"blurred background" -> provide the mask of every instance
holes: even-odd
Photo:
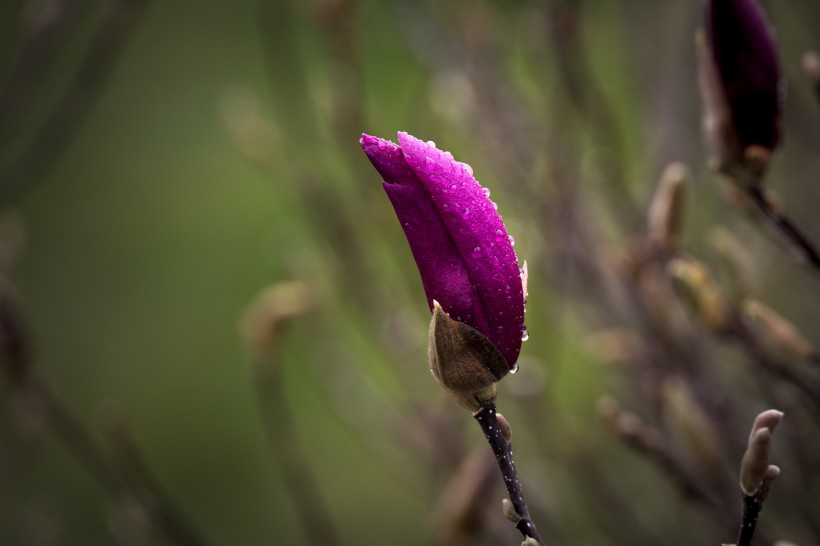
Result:
[[[796,350],[745,317],[740,331],[717,328],[677,296],[665,264],[671,257],[691,256],[707,265],[733,314],[749,296],[765,302],[817,344],[819,278],[794,261],[784,245],[725,198],[725,188],[709,168],[702,135],[693,36],[702,19],[701,2],[576,0],[518,1],[235,0],[169,1],[5,0],[0,6],[0,251],[4,361],[0,431],[0,545],[176,544],[517,544],[520,538],[501,513],[502,483],[478,426],[433,383],[426,364],[428,311],[412,256],[378,178],[357,144],[362,132],[393,139],[399,129],[435,143],[469,165],[491,192],[529,270],[528,330],[518,373],[500,382],[498,406],[512,424],[516,459],[533,516],[548,544],[716,544],[733,541],[740,515],[737,469],[754,415],[771,406],[787,412],[775,439],[774,461],[784,469],[761,516],[760,545],[782,538],[804,546],[820,543],[820,449],[817,359],[812,349]],[[776,28],[788,90],[784,145],[768,178],[782,205],[808,235],[820,241],[820,107],[799,61],[806,50],[819,48],[820,11],[813,0],[764,3]],[[655,253],[646,235],[647,209],[664,167],[673,160],[688,164],[687,201],[680,241]]]

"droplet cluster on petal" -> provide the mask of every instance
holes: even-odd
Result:
[[[512,369],[517,360],[524,331],[524,297],[521,278],[512,239],[508,234],[495,204],[489,198],[490,192],[476,181],[469,165],[455,161],[451,153],[441,151],[431,142],[424,142],[405,133],[399,133],[399,145],[364,135],[361,143],[371,161],[384,178],[384,186],[401,222],[408,222],[417,229],[405,231],[422,277],[430,305],[435,298],[451,316],[472,326],[484,334],[497,346]]]

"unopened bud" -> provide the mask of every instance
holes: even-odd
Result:
[[[758,301],[750,300],[743,303],[743,310],[746,316],[753,320],[760,330],[773,345],[799,358],[806,358],[813,353],[813,348],[809,342],[792,323],[764,304]]]
[[[508,374],[509,368],[503,356],[495,345],[475,328],[449,317],[438,302],[434,300],[434,307],[429,332],[429,348],[428,355],[432,374],[441,387],[462,406],[476,412],[483,403],[494,399],[496,390],[496,382]]]
[[[739,139],[732,121],[732,115],[726,100],[712,54],[707,43],[706,36],[702,30],[697,30],[695,39],[698,67],[699,84],[704,111],[702,121],[704,135],[713,155],[712,162],[716,170],[723,170],[729,165],[740,158],[741,148]]]
[[[511,501],[505,497],[502,501],[502,510],[504,517],[513,523],[518,523],[520,517],[513,506]]]
[[[704,264],[699,261],[678,258],[671,261],[668,266],[668,270],[671,276],[680,282],[695,305],[698,313],[703,323],[714,332],[721,333],[727,331],[732,321],[732,312],[729,304],[720,288]]]
[[[768,496],[775,480],[779,477],[781,471],[779,467],[775,465],[769,465],[763,479],[758,495],[761,500],[765,500]]]
[[[511,441],[512,435],[511,427],[509,423],[504,416],[500,413],[496,412],[497,423],[502,434],[507,441]]]
[[[769,410],[758,415],[753,425],[747,447],[742,459],[740,467],[740,486],[743,493],[749,496],[756,496],[761,500],[765,499],[769,492],[773,482],[780,474],[780,468],[770,464],[771,443],[772,433],[782,418],[783,414],[775,410]]]
[[[771,409],[760,413],[756,417],[751,430],[748,441],[750,442],[757,431],[763,428],[768,428],[773,433],[782,420],[784,413],[778,410]]]
[[[650,204],[648,214],[648,230],[650,239],[657,244],[667,247],[675,244],[680,234],[683,223],[686,181],[688,177],[688,171],[685,165],[681,163],[672,163],[666,167],[662,175],[657,189]]]
[[[767,428],[762,428],[755,432],[750,440],[741,462],[740,485],[743,492],[747,495],[753,495],[757,493],[762,484],[770,463],[771,435],[771,431]]]

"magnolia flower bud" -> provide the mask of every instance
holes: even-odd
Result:
[[[707,60],[711,63],[716,85],[727,106],[734,141],[740,146],[734,150],[742,154],[732,159],[743,159],[742,155],[749,146],[755,145],[770,151],[774,150],[780,142],[781,79],[777,49],[771,29],[757,0],[709,0],[706,6],[709,56]]]
[[[471,166],[456,161],[450,153],[438,149],[432,141],[424,142],[406,133],[398,133],[399,144],[364,134],[360,141],[362,148],[382,178],[382,183],[405,233],[418,268],[431,311],[434,298],[449,315],[477,330],[497,347],[511,371],[515,369],[523,340],[527,337],[524,321],[524,309],[526,290],[526,269],[520,270],[513,244],[495,204],[490,199],[490,190],[481,186],[473,176]]]
[[[498,349],[488,338],[472,327],[449,317],[435,299],[429,334],[429,361],[432,374],[441,387],[462,406],[472,411],[477,411],[483,403],[491,401],[495,398],[496,382],[505,376],[509,370],[505,359]]]

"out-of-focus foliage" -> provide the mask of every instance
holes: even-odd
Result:
[[[632,280],[635,293],[622,293],[623,271],[640,258],[649,201],[666,164],[682,160],[692,171],[679,247],[708,266],[734,309],[751,296],[787,317],[816,345],[818,280],[791,260],[787,252],[728,203],[703,151],[693,36],[703,17],[700,2],[647,1],[437,2],[342,0],[127,1],[15,0],[0,5],[0,85],[24,84],[0,99],[0,195],[3,250],[24,228],[24,245],[9,277],[27,324],[36,375],[85,427],[116,467],[122,454],[110,440],[123,418],[144,463],[183,521],[213,544],[316,544],[316,529],[343,544],[516,544],[516,530],[502,517],[500,478],[473,451],[489,452],[471,418],[440,391],[426,367],[428,310],[414,262],[377,175],[357,145],[361,132],[387,137],[405,129],[471,164],[479,181],[489,188],[529,270],[528,330],[518,372],[499,383],[499,407],[512,425],[516,459],[534,519],[550,544],[715,544],[732,541],[740,515],[737,469],[754,415],[771,406],[787,412],[774,440],[773,461],[783,468],[762,514],[761,538],[816,544],[819,525],[809,517],[820,494],[817,411],[789,382],[774,381],[737,341],[712,334],[671,292],[660,269]],[[0,545],[173,544],[133,488],[103,489],[10,379],[4,381],[0,444]],[[804,50],[819,48],[820,12],[811,0],[766,4],[777,32],[788,89],[784,146],[768,180],[804,231],[820,240],[816,204],[820,198],[820,110],[799,62]],[[598,414],[596,403],[603,394],[605,414],[617,406],[636,412],[716,500],[714,507],[686,498],[667,471],[626,445]],[[764,347],[801,374],[818,370],[771,344]],[[658,315],[634,314],[634,294],[659,303]]]

